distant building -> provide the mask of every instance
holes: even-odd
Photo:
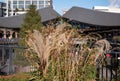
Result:
[[[5,16],[6,4],[2,2],[0,2],[0,17],[4,17]]]
[[[120,13],[120,8],[118,7],[112,7],[100,6],[94,6],[93,9],[94,10],[102,11],[106,12],[119,13]]]
[[[93,10],[104,11],[108,11],[110,9],[108,7],[104,6],[95,6],[94,5]]]
[[[20,12],[17,12],[17,14],[21,14],[26,12],[26,10],[28,10],[30,5],[32,4],[36,5],[36,8],[39,9],[46,7],[47,7],[51,6],[52,8],[52,0],[6,0],[6,4],[8,4],[6,5],[10,4],[11,16],[16,14],[15,13],[16,10]],[[7,10],[9,9],[7,5]],[[8,15],[8,11],[7,12],[7,17]]]
[[[68,10],[67,9],[63,9],[62,12],[62,14],[65,14]]]

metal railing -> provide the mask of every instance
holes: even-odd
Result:
[[[19,40],[18,38],[11,38],[13,39],[5,38],[0,38],[0,44],[18,44]]]
[[[120,81],[120,77],[119,79],[120,75],[120,52],[109,52],[111,53],[104,54],[104,57],[100,57],[100,60],[97,61],[97,76],[96,81]]]

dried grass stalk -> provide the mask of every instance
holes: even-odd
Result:
[[[66,24],[61,24],[55,29],[52,27],[48,27],[43,29],[43,34],[36,30],[33,30],[35,31],[31,34],[30,32],[29,38],[26,42],[30,48],[31,49],[36,53],[39,59],[40,63],[37,67],[38,68],[42,70],[42,75],[47,78],[51,79],[53,81],[71,81],[82,80],[86,80],[93,81],[94,79],[93,77],[91,78],[88,76],[91,71],[88,70],[94,70],[93,67],[96,64],[94,60],[96,60],[98,57],[109,49],[110,49],[110,45],[108,41],[104,40],[101,40],[97,41],[97,39],[93,37],[90,37],[90,35],[87,35],[83,36],[78,34],[75,29],[66,29],[65,31]],[[88,42],[93,40],[98,42],[95,43],[96,47],[95,49],[91,48],[87,45]],[[78,42],[78,46],[76,48],[75,44],[77,44]],[[97,49],[98,51],[95,50]]]

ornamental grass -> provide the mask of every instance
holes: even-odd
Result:
[[[98,35],[92,36],[91,35],[91,34],[86,35],[80,34],[76,31],[78,30],[71,27],[71,26],[65,23],[59,25],[55,28],[51,27],[53,26],[43,27],[42,32],[35,30],[31,33],[28,34],[28,39],[26,39],[26,44],[27,44],[29,48],[26,52],[27,56],[31,62],[35,66],[37,70],[35,73],[36,78],[35,79],[39,81],[39,80],[42,81],[94,81],[96,78],[96,59],[101,55],[107,50],[111,47],[109,43],[105,39],[101,40],[97,39],[100,37]]]

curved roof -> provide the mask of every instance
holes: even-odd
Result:
[[[0,20],[0,27],[9,28],[19,28],[23,22],[23,20],[25,16],[25,14],[24,14],[17,16],[5,17],[1,17]]]
[[[26,14],[22,14],[22,15],[7,17],[0,17],[0,27],[9,28],[19,28],[23,22],[24,19]],[[45,7],[47,8],[43,8],[38,10],[41,16],[41,21],[44,22],[54,19],[56,19],[56,18],[61,16],[55,11],[55,9],[54,11],[52,7]]]
[[[91,24],[89,25],[103,26],[120,26],[120,13],[111,13],[98,11],[87,9],[82,8],[78,7],[73,7],[67,12],[65,12],[67,13],[63,15],[63,17],[68,19],[71,20],[77,21],[82,23]]]

